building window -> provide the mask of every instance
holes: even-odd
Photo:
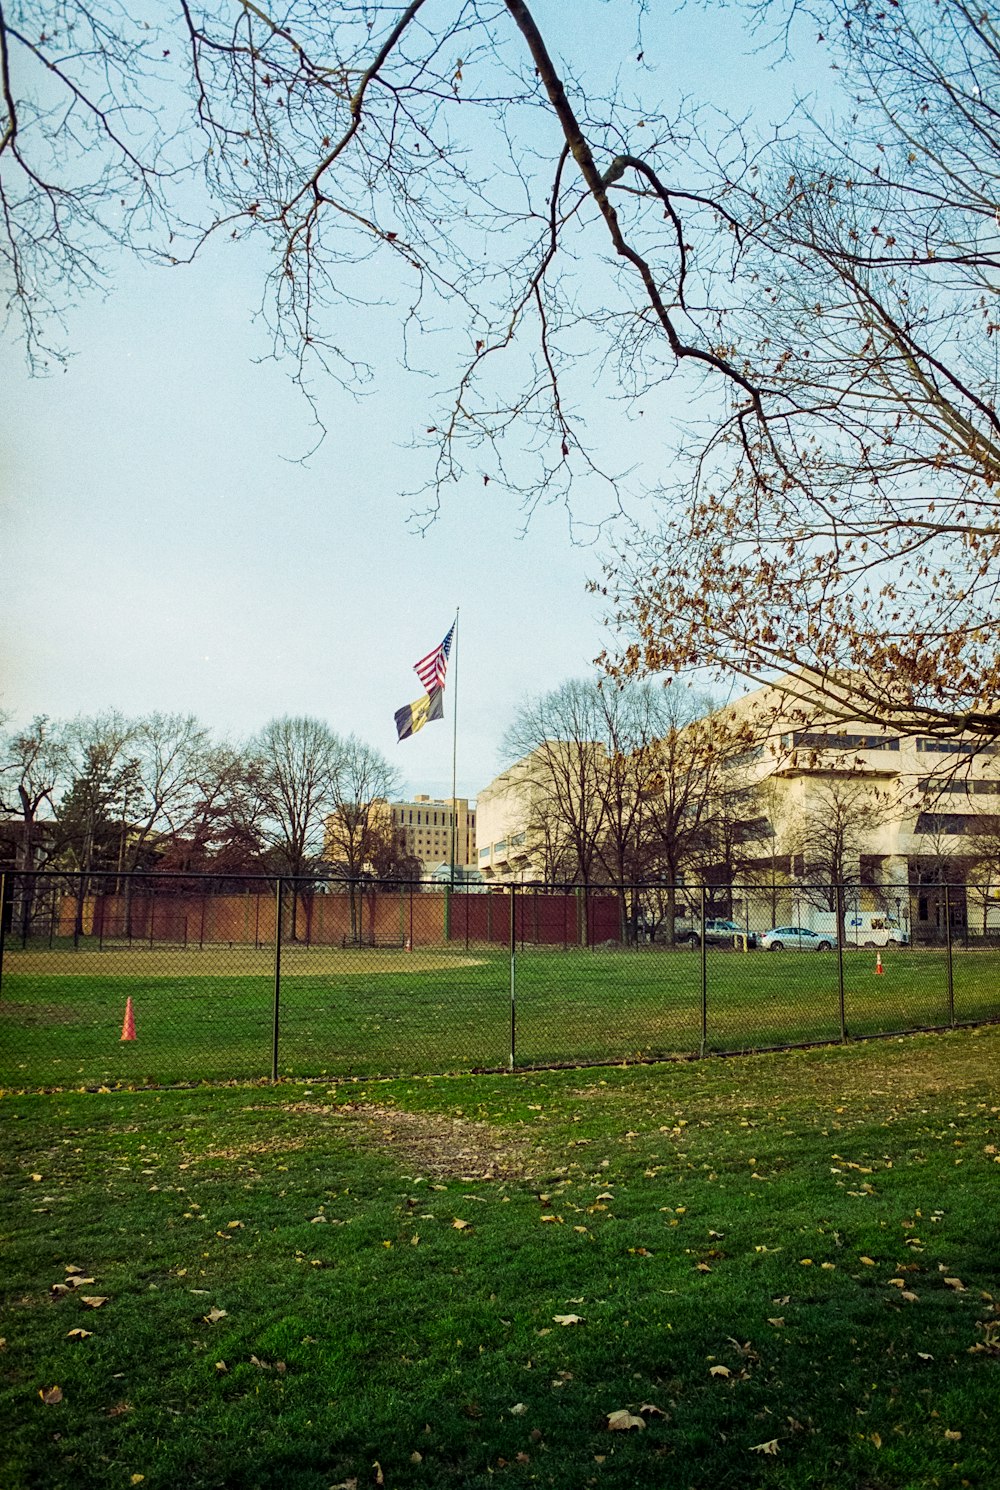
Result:
[[[888,750],[897,751],[899,747],[899,737],[886,737],[875,735],[870,735],[808,731],[797,731],[791,739],[793,746],[818,750]],[[782,736],[783,746],[788,737]]]
[[[916,748],[919,753],[966,754],[970,755],[992,753],[991,747],[985,746],[977,746],[969,742],[920,737],[916,742]]]

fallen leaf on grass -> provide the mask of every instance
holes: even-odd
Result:
[[[880,1435],[876,1432],[872,1432],[869,1436],[871,1442],[877,1449],[881,1449],[882,1445],[882,1441]]]
[[[905,1290],[901,1293],[900,1297],[908,1302],[913,1303],[917,1302],[919,1296],[914,1292],[910,1290]]]
[[[945,1440],[956,1441],[962,1438],[962,1431],[945,1430],[944,1435]]]
[[[373,1483],[377,1486],[383,1486],[385,1482],[383,1472],[379,1461],[374,1461],[372,1466],[373,1472]]]
[[[75,1328],[68,1331],[66,1338],[75,1339],[82,1339],[91,1337],[93,1332],[87,1330],[82,1328]]]
[[[42,1178],[42,1175],[38,1173],[32,1173],[29,1178],[34,1182],[40,1182]]]
[[[39,1390],[39,1395],[42,1401],[47,1405],[57,1405],[63,1401],[63,1393],[61,1389],[58,1385]]]
[[[52,1293],[53,1297],[58,1298],[66,1295],[71,1292],[69,1284],[58,1282],[51,1286],[50,1292]]]
[[[714,1377],[730,1378],[732,1374],[731,1369],[724,1365],[714,1365],[709,1368],[710,1374]]]
[[[526,1414],[527,1410],[527,1404],[520,1402],[511,1407],[510,1411],[511,1415],[518,1416]]]
[[[917,1354],[918,1358],[925,1361],[933,1361],[934,1357],[932,1354],[918,1351]]]
[[[887,1280],[887,1286],[894,1287],[901,1289],[905,1289],[905,1279],[895,1277]]]
[[[455,1218],[452,1223],[452,1228],[460,1231],[471,1228],[472,1223],[462,1219]]]
[[[654,1404],[646,1403],[641,1406],[639,1410],[643,1416],[651,1418],[667,1418],[666,1412]]]
[[[946,1286],[957,1292],[961,1292],[966,1291],[965,1285],[960,1279],[951,1277],[945,1277],[943,1281]]]
[[[145,1477],[142,1473],[134,1473],[130,1478],[130,1483],[133,1485],[138,1485],[144,1481]]]
[[[423,1462],[423,1456],[420,1452],[415,1450],[411,1453],[410,1460],[411,1463],[417,1465]]]
[[[97,1309],[101,1307],[108,1301],[106,1296],[80,1296],[83,1304],[88,1307],[93,1309]]]
[[[607,1430],[612,1431],[629,1431],[633,1429],[645,1430],[646,1426],[645,1420],[641,1417],[630,1413],[627,1409],[620,1409],[607,1414]]]
[[[867,1266],[876,1266],[875,1260],[863,1254],[859,1259],[861,1263]]]
[[[357,1490],[358,1482],[356,1476],[345,1481],[329,1487],[329,1490]]]
[[[92,1286],[97,1280],[92,1277],[85,1277],[78,1274],[74,1274],[67,1279],[69,1287],[75,1289],[84,1286]]]
[[[202,1318],[208,1323],[213,1324],[228,1314],[226,1310],[214,1307]]]
[[[827,1261],[821,1264],[821,1270],[835,1270],[837,1265]]]
[[[779,1440],[777,1438],[759,1443],[750,1447],[749,1451],[766,1455],[776,1455],[779,1451]]]
[[[576,1314],[566,1314],[553,1316],[553,1321],[562,1326],[571,1326],[586,1322],[582,1317]]]
[[[564,1224],[562,1216],[554,1214],[547,1214],[539,1217],[540,1223],[559,1224]]]
[[[228,1374],[228,1366],[224,1360],[220,1360],[215,1363],[215,1370],[221,1374]]]
[[[75,1264],[69,1264],[64,1266],[64,1272],[67,1274],[78,1274],[82,1273],[83,1269]]]

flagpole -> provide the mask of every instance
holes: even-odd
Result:
[[[459,608],[456,608],[452,646],[453,722],[452,820],[449,886],[454,890],[456,857],[457,827],[457,709],[458,698],[457,675],[458,631]]]

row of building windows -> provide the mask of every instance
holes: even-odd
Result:
[[[782,748],[808,748],[818,750],[884,750],[897,751],[900,747],[899,738],[875,735],[824,732],[803,730],[781,736]],[[918,740],[917,745],[919,750],[921,744]]]
[[[420,825],[425,822],[427,826],[443,826],[450,827],[454,825],[455,819],[454,813],[423,811],[419,809],[416,812],[416,824]],[[411,826],[414,822],[414,811],[410,809],[393,809],[394,822],[401,823],[405,821]],[[470,827],[474,827],[475,821],[475,813],[468,813],[467,818]]]
[[[1000,795],[1000,779],[990,779],[986,778],[975,780],[960,779],[941,782],[934,777],[922,778],[919,784],[924,792],[934,795],[941,793],[968,795]]]

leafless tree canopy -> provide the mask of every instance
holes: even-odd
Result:
[[[842,70],[847,113],[825,126],[798,115],[772,140],[690,105],[664,112],[662,77],[644,72],[643,7],[616,0],[624,42],[617,88],[590,80],[555,12],[542,28],[524,0],[420,0],[393,6],[291,0],[274,15],[249,0],[150,6],[148,23],[112,1],[45,0],[0,10],[0,229],[14,313],[36,358],[52,345],[45,312],[103,276],[111,243],[164,259],[189,259],[212,234],[264,236],[273,264],[265,299],[278,350],[290,351],[303,386],[323,366],[354,387],[375,373],[350,335],[352,307],[392,286],[408,365],[446,375],[425,427],[431,462],[426,509],[470,469],[533,503],[603,490],[613,508],[629,490],[586,425],[595,388],[656,411],[665,382],[691,411],[687,436],[664,450],[664,520],[628,531],[605,588],[627,642],[616,664],[627,674],[707,667],[763,680],[794,666],[835,718],[870,718],[927,731],[999,733],[997,324],[1000,37],[991,15],[956,0],[819,0],[791,6],[792,44],[809,34]],[[749,13],[773,25],[766,2]]]

